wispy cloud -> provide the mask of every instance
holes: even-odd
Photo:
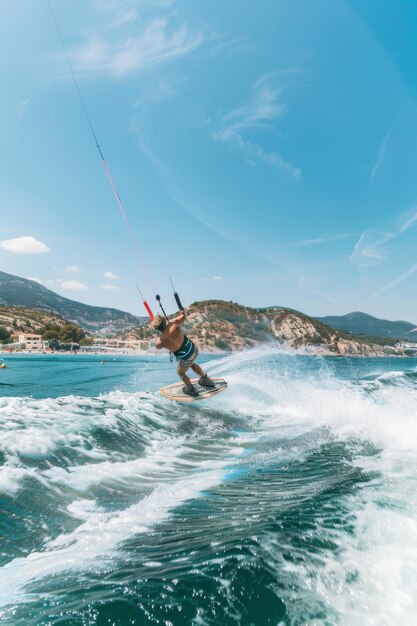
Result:
[[[84,291],[89,290],[89,287],[83,283],[78,281],[72,280],[68,280],[68,281],[60,279],[57,281],[59,282],[62,289],[73,291]]]
[[[106,279],[113,280],[118,280],[119,278],[120,277],[116,274],[110,271],[105,271],[103,275]]]
[[[65,272],[70,273],[78,273],[80,270],[79,266],[71,265],[66,267],[65,268]]]
[[[31,100],[28,98],[20,102],[17,107],[17,115],[20,120],[23,116],[27,106]]]
[[[116,285],[112,284],[99,284],[98,287],[105,290],[117,290],[120,288]]]
[[[350,258],[351,262],[358,265],[359,269],[364,269],[374,267],[388,258],[388,245],[412,229],[417,223],[417,207],[413,207],[406,212],[400,215],[395,226],[390,231],[384,232],[373,228],[365,230],[360,236],[355,246]]]
[[[0,247],[8,251],[23,254],[31,254],[46,253],[50,251],[50,249],[47,245],[31,236],[24,236],[20,237],[7,240],[0,241]]]
[[[96,8],[102,11],[115,11],[126,10],[128,7],[133,5],[141,10],[148,8],[154,10],[157,8],[167,8],[173,4],[174,0],[104,0],[95,0],[95,4]]]
[[[369,187],[371,187],[373,183],[375,177],[377,173],[380,168],[385,156],[389,143],[389,139],[398,118],[396,118],[388,130],[384,137],[378,152],[377,158],[375,163],[372,169],[369,182]]]
[[[201,279],[195,282],[201,282],[199,283],[206,282],[211,282],[223,280],[223,277],[221,276],[215,275],[210,277]]]
[[[394,227],[389,232],[379,232],[373,229],[369,229],[363,232],[356,244],[351,257],[351,261],[358,264],[359,269],[375,267],[383,261],[389,259],[389,246],[398,239],[415,230],[417,226],[417,207],[413,206],[407,211],[401,214],[397,219]],[[417,264],[412,264],[395,279],[389,282],[372,294],[368,299],[368,303],[397,286],[414,274],[417,270]]]
[[[91,38],[82,46],[70,51],[71,58],[78,73],[84,73],[95,74],[100,73],[121,76],[126,75],[173,61],[188,54],[199,46],[203,40],[203,34],[198,31],[194,31],[185,23],[172,28],[165,17],[159,17],[151,20],[144,25],[140,24],[141,31],[134,36],[130,35],[116,41],[112,41],[110,36],[106,39],[98,35]]]
[[[402,234],[406,232],[412,228],[417,222],[417,207],[412,207],[400,220],[400,224],[398,228],[398,234]]]
[[[352,234],[346,233],[342,233],[316,238],[308,239],[292,242],[277,244],[276,247],[277,248],[305,247],[318,245],[323,244],[330,242],[349,238],[354,236]]]
[[[317,288],[314,282],[301,276],[297,282],[298,287],[303,290],[314,295],[331,302],[339,307],[341,306],[341,302],[331,295],[324,292],[319,288]]]
[[[210,221],[208,210],[201,210],[198,205],[190,200],[173,182],[171,172],[167,169],[165,165],[150,149],[140,138],[139,141],[139,146],[154,167],[168,196],[180,207],[201,224],[224,239],[232,243],[240,249],[249,254],[262,260],[267,263],[281,268],[291,272],[291,268],[284,268],[281,262],[274,258],[249,246],[245,243],[237,239],[235,233],[227,232],[219,226],[219,221]]]
[[[355,245],[350,258],[351,263],[356,264],[359,269],[364,269],[374,267],[379,264],[388,257],[386,246],[387,243],[395,239],[396,235],[392,232],[382,233],[371,230],[367,230],[362,233]]]
[[[369,303],[375,299],[403,282],[415,273],[417,272],[417,263],[411,266],[399,276],[394,280],[388,283],[373,294],[371,296],[368,301]]]
[[[132,105],[132,109],[142,107],[148,107],[156,103],[161,102],[174,96],[178,90],[171,80],[164,76],[164,79],[154,83],[151,85],[146,87],[141,95]],[[136,127],[131,130],[135,131]]]
[[[137,9],[132,9],[126,10],[119,11],[115,18],[106,26],[110,30],[120,28],[124,26],[133,24],[137,20],[139,16]]]
[[[227,52],[231,53],[235,53],[251,48],[253,44],[251,44],[251,37],[246,35],[247,36],[242,36],[228,37],[226,34],[217,38],[217,43],[211,47],[208,53],[209,57],[214,57]]]
[[[218,128],[212,135],[215,141],[226,143],[234,150],[240,153],[247,162],[251,165],[263,163],[276,168],[286,173],[295,180],[299,180],[301,176],[301,169],[283,158],[279,152],[266,150],[262,145],[247,138],[247,135],[260,130],[274,129],[273,122],[285,115],[286,106],[282,101],[282,95],[286,84],[274,88],[270,75],[264,75],[252,85],[252,96],[246,104],[231,111],[222,117]]]

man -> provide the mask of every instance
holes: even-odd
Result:
[[[199,394],[186,373],[190,366],[199,376],[199,384],[208,388],[215,388],[213,382],[195,361],[199,353],[197,346],[184,333],[181,328],[186,318],[186,314],[183,310],[177,317],[172,320],[165,318],[160,315],[156,315],[151,323],[152,329],[162,332],[155,345],[157,349],[165,348],[173,353],[178,362],[177,373],[184,383],[183,392],[188,395],[195,396]]]

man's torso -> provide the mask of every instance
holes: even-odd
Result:
[[[172,352],[176,352],[182,346],[184,339],[184,334],[180,327],[168,326],[162,333],[160,339],[162,347],[166,348]]]

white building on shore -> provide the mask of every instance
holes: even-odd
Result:
[[[34,350],[43,350],[48,346],[47,342],[44,342],[41,335],[32,333],[20,333],[13,336],[16,342],[29,351]]]
[[[94,337],[94,343],[89,346],[81,346],[81,352],[102,351],[104,352],[113,350],[118,351],[129,350],[137,352],[138,351],[146,351],[153,348],[156,342],[151,341],[131,339],[123,340],[116,338],[110,338]]]

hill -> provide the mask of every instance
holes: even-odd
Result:
[[[77,324],[50,312],[31,309],[23,307],[12,307],[0,306],[0,343],[10,344],[15,341],[13,335],[24,333],[34,333],[42,336],[43,340],[56,343],[53,347],[59,349],[60,345],[68,346],[70,344],[88,343],[91,339],[86,337],[86,332]]]
[[[84,304],[61,296],[34,281],[9,274],[0,271],[0,305],[19,307],[48,311],[65,318],[78,324],[86,330],[95,334],[111,334],[136,326],[145,319],[114,308],[100,307]]]
[[[194,303],[186,309],[187,317],[185,328],[188,335],[199,344],[200,348],[205,351],[235,351],[260,345],[279,342],[291,348],[302,348],[311,353],[321,354],[381,356],[392,353],[398,353],[394,349],[375,342],[367,342],[343,332],[334,329],[313,318],[293,310],[275,307],[259,310],[229,302],[213,300]],[[149,324],[145,324],[128,333],[138,339],[149,339],[156,336]]]
[[[36,332],[36,330],[49,324],[63,325],[69,322],[61,316],[50,312],[30,309],[25,307],[12,307],[0,306],[0,326],[6,328],[10,333],[19,332],[29,333]]]
[[[341,316],[331,316],[314,318],[329,326],[351,333],[363,335],[371,335],[383,337],[413,341],[417,341],[417,329],[415,324],[405,321],[393,321],[377,318],[361,312],[354,312]]]

